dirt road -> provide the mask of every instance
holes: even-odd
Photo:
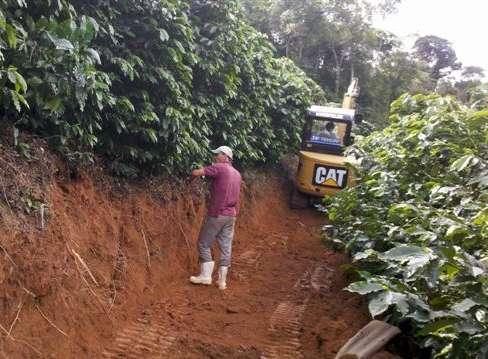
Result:
[[[216,286],[194,286],[189,283],[188,276],[197,272],[196,241],[205,210],[203,195],[197,191],[203,184],[197,183],[177,193],[173,190],[154,195],[147,190],[153,185],[145,183],[141,188],[127,188],[114,192],[88,175],[74,180],[57,180],[49,189],[49,223],[45,229],[10,226],[0,234],[3,248],[10,254],[3,265],[1,294],[4,311],[0,314],[2,326],[11,333],[0,340],[0,354],[10,358],[333,358],[340,346],[368,321],[365,307],[359,298],[341,290],[347,284],[339,266],[347,260],[341,255],[327,250],[320,241],[320,228],[325,221],[324,216],[312,210],[290,210],[287,205],[287,185],[280,175],[273,172],[247,176],[234,244],[234,256],[227,290],[221,293]]]
[[[216,286],[195,286],[188,282],[188,272],[181,272],[171,281],[151,294],[154,300],[148,307],[140,308],[139,317],[117,326],[113,338],[109,339],[102,353],[105,358],[129,357],[210,358],[332,358],[343,343],[368,321],[366,313],[359,299],[341,291],[345,283],[339,267],[345,261],[344,257],[326,249],[320,242],[320,228],[324,223],[324,216],[313,210],[297,211],[287,209],[285,188],[280,188],[277,196],[268,197],[263,187],[261,191],[253,191],[254,198],[245,207],[240,216],[235,238],[233,263],[230,274],[229,288],[222,293]],[[276,183],[269,187],[276,191]]]

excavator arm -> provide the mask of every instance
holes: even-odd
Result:
[[[359,96],[360,91],[359,84],[359,80],[357,77],[353,77],[346,93],[343,100],[342,108],[347,109],[355,109],[356,107],[356,100]]]

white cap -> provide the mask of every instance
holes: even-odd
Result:
[[[221,146],[211,151],[212,152],[215,154],[223,153],[224,154],[229,158],[232,160],[233,158],[233,153],[231,149],[227,146]]]

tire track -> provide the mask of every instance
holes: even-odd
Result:
[[[261,343],[262,352],[261,359],[296,359],[303,358],[301,338],[304,328],[303,318],[310,298],[315,293],[323,294],[330,290],[334,270],[324,265],[318,265],[306,271],[297,279],[285,300],[279,303],[270,317],[266,336]],[[107,359],[126,358],[132,359],[147,358],[166,358],[176,343],[178,335],[159,323],[151,323],[147,318],[141,318],[118,333],[111,346],[104,350],[102,357]],[[249,276],[256,271],[259,264],[259,257],[255,251],[246,251],[235,260],[240,276]],[[189,313],[178,306],[166,309],[172,319],[179,321]]]
[[[325,294],[329,292],[331,288],[332,282],[332,277],[334,273],[333,269],[325,265],[319,265],[314,271],[311,276],[310,283],[312,289],[320,294]]]
[[[302,319],[311,295],[315,292],[322,294],[329,291],[332,281],[333,269],[323,265],[319,265],[312,271],[305,271],[301,277],[297,280],[293,287],[293,291],[288,295],[288,299],[277,306],[270,319],[268,331],[269,337],[264,341],[263,352],[261,359],[288,359],[303,358],[302,349],[300,338],[303,328],[303,324]]]
[[[260,255],[256,251],[252,250],[249,250],[244,252],[234,259],[232,266],[232,270],[235,276],[240,279],[245,279],[249,278],[251,274],[255,272],[258,268]]]
[[[271,359],[286,358],[303,358],[301,351],[300,335],[302,326],[302,317],[307,305],[305,304],[298,305],[292,302],[287,301],[279,304],[270,319],[270,325],[268,330],[270,334],[264,344],[264,352],[261,358]]]
[[[111,347],[103,351],[102,357],[107,359],[124,358],[136,359],[143,358],[164,358],[166,353],[176,340],[176,336],[160,324],[153,324],[144,319],[139,319],[136,322],[122,330],[116,337]]]

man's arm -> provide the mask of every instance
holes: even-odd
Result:
[[[221,168],[217,165],[213,164],[208,166],[193,170],[191,174],[192,174],[193,177],[203,176],[207,176],[213,178],[218,176],[221,171]]]
[[[205,175],[204,168],[198,168],[200,169],[196,169],[191,172],[191,175],[194,177],[198,177],[203,176]]]

